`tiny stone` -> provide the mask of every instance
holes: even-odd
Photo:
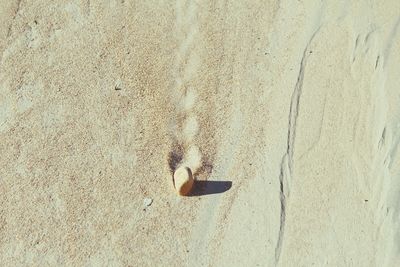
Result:
[[[143,201],[144,206],[147,207],[151,205],[153,201],[151,198],[145,198]]]
[[[116,90],[122,90],[122,84],[121,80],[117,80],[114,88]]]

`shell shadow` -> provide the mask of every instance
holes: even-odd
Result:
[[[203,181],[195,180],[194,187],[192,191],[188,196],[201,196],[215,194],[223,193],[229,190],[232,186],[232,181]]]

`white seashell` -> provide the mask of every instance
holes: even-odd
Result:
[[[174,176],[174,185],[179,195],[188,195],[193,187],[194,181],[190,168],[183,166],[181,166],[175,171]]]

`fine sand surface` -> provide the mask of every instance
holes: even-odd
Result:
[[[241,1],[205,0],[147,1],[135,0],[0,0],[0,262],[2,266],[360,266],[400,266],[400,1],[254,0]],[[174,170],[181,165],[189,166],[198,181],[192,196],[180,198],[174,190],[172,176]]]

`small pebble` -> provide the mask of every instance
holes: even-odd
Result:
[[[117,90],[122,90],[122,84],[121,80],[117,80],[115,84],[115,85],[114,89]]]
[[[174,176],[174,182],[175,190],[176,188],[178,194],[184,196],[189,194],[192,189],[194,182],[194,180],[190,168],[183,166],[181,166],[175,171]]]
[[[143,205],[146,207],[148,207],[152,204],[153,200],[150,198],[145,198],[143,201]]]

